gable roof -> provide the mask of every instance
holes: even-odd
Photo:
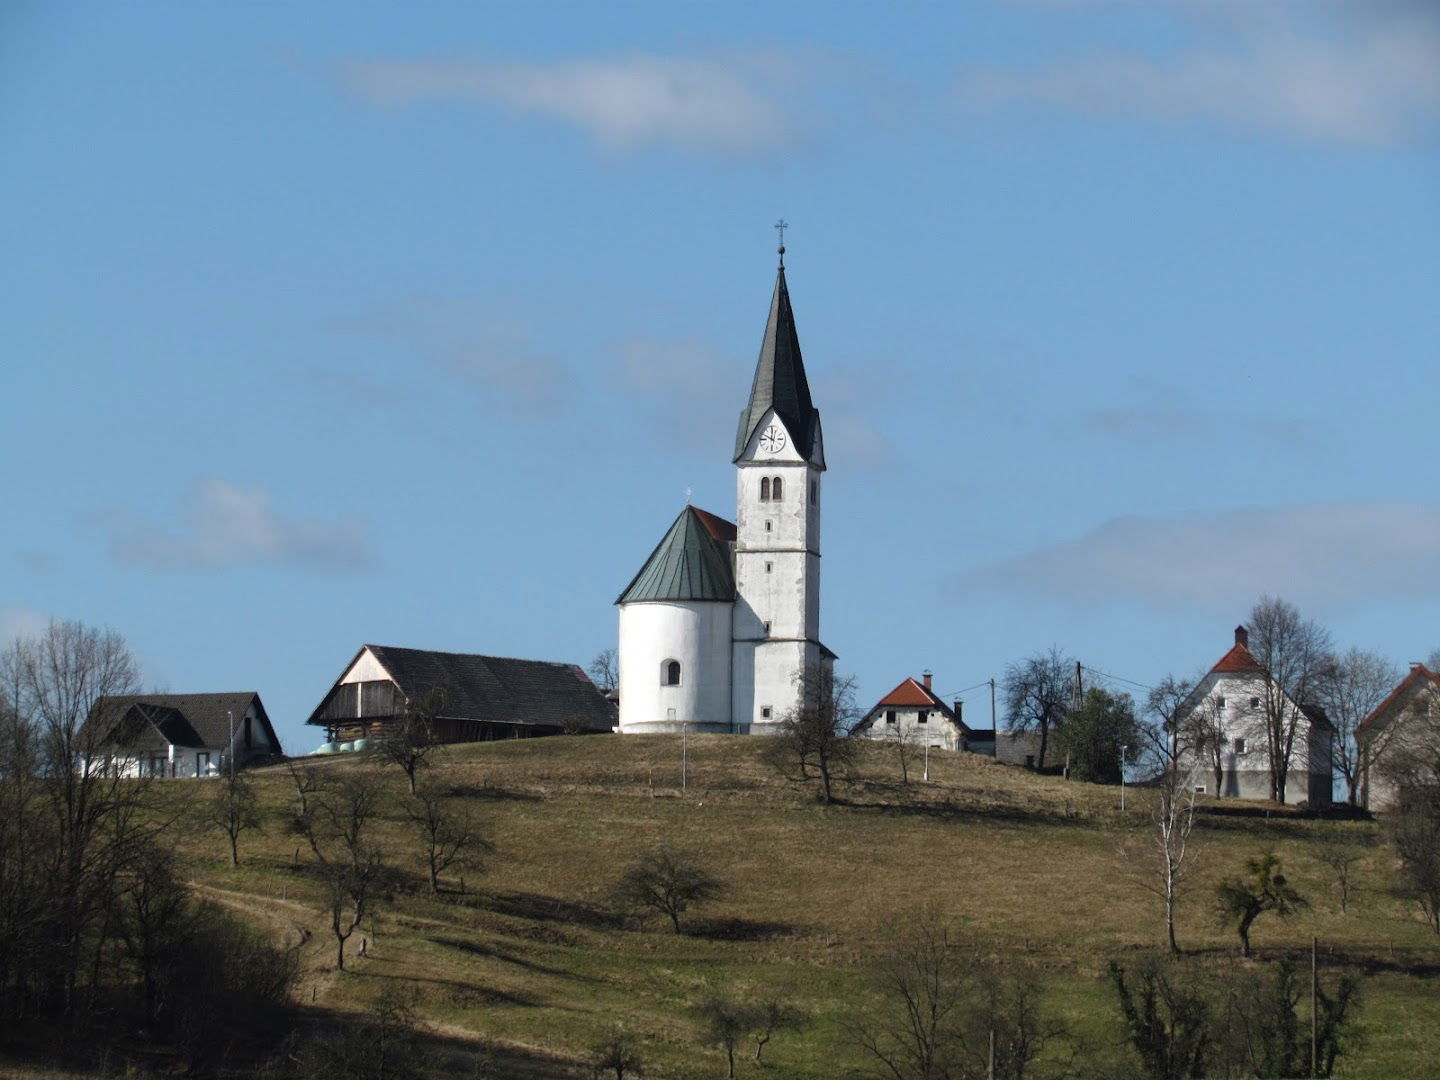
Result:
[[[640,570],[617,599],[616,604],[665,601],[735,601],[735,588],[731,550],[736,534],[735,524],[687,504]]]
[[[895,708],[918,708],[937,711],[967,734],[973,730],[956,716],[952,707],[912,677],[907,677],[872,707],[856,726],[856,730],[869,726],[885,710]]]
[[[789,432],[797,452],[805,459],[810,459],[814,449],[818,412],[813,405],[806,377],[783,265],[779,269],[748,404],[741,412],[737,434],[734,462],[739,460],[768,410],[773,408]]]
[[[1440,690],[1440,673],[1432,671],[1422,664],[1414,664],[1411,670],[1380,704],[1357,725],[1356,735],[1369,731],[1372,727],[1381,725],[1388,719],[1386,714],[1409,692],[1427,683]]]
[[[1210,669],[1214,673],[1253,673],[1264,674],[1265,670],[1245,645],[1238,642]]]
[[[256,691],[221,693],[121,695],[101,698],[92,713],[92,721],[110,725],[107,740],[122,723],[134,726],[128,737],[139,737],[144,725],[150,725],[166,742],[177,746],[201,748],[226,746],[231,735],[231,717],[237,728],[252,704],[265,736],[278,754],[282,746]]]
[[[580,667],[574,664],[366,644],[354,659],[369,651],[391,677],[394,684],[409,701],[418,701],[434,689],[444,690],[445,697],[441,715],[447,718],[562,727],[575,719],[593,728],[611,729],[615,721],[613,708]],[[320,715],[330,693],[306,722],[319,725],[328,722]],[[344,672],[355,666],[353,659]]]

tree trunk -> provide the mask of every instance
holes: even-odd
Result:
[[[1045,757],[1048,744],[1048,722],[1042,719],[1039,725],[1041,738],[1038,757],[1036,766],[1037,770],[1043,770],[1045,763]]]
[[[672,922],[674,933],[679,934],[680,932],[680,926],[677,911],[673,910],[669,912]]]
[[[230,831],[230,845],[232,861],[232,867],[238,867],[238,840],[237,835],[234,831]]]
[[[1237,929],[1242,945],[1241,954],[1243,958],[1250,958],[1252,954],[1249,933],[1254,916],[1247,914],[1241,918]]]

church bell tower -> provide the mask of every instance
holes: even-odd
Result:
[[[748,403],[740,415],[733,461],[737,469],[737,513],[734,563],[736,598],[732,619],[732,730],[766,734],[797,706],[800,697],[799,674],[832,663],[833,655],[819,640],[820,530],[824,457],[820,418],[810,396],[785,275],[782,225],[777,278]]]

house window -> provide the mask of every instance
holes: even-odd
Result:
[[[662,685],[677,686],[681,684],[681,663],[677,660],[667,660],[662,667]]]
[[[769,501],[771,497],[771,481],[769,477],[765,477],[761,479],[760,492],[760,501]]]
[[[1238,755],[1244,754],[1246,751],[1246,740],[1242,737],[1238,737],[1233,740],[1234,751]]]
[[[210,755],[208,752],[201,752],[196,754],[196,777],[203,777],[209,775]]]
[[[897,721],[896,711],[892,709],[886,711],[885,718],[885,722],[889,725],[894,725]]]
[[[782,498],[783,483],[781,477],[775,477],[772,482],[772,496],[775,501],[780,501]]]
[[[673,708],[667,708],[666,713],[666,720],[670,723],[674,723],[676,719],[676,710]]]
[[[762,720],[767,720],[771,719],[773,711],[771,706],[763,706],[761,709],[761,716]]]
[[[1215,700],[1217,709],[1224,709],[1226,705],[1226,699],[1222,696],[1218,696]]]
[[[767,561],[765,564],[765,571],[767,574],[773,572],[773,562]]]
[[[1261,703],[1261,699],[1257,696],[1250,699],[1250,704],[1252,708],[1259,708]]]
[[[1207,793],[1206,785],[1200,784],[1202,785],[1196,785],[1195,789],[1195,793],[1203,795]]]
[[[768,635],[771,629],[771,622],[766,620],[763,624],[764,632]]]
[[[818,503],[818,481],[812,480],[811,479],[809,487],[809,500],[812,505]]]
[[[928,721],[928,712],[923,710],[918,712],[917,721],[920,724],[926,724]]]
[[[165,777],[167,773],[167,755],[162,753],[151,753],[148,772],[151,777]]]
[[[764,528],[765,532],[769,533],[773,531],[773,524],[771,520],[766,520],[764,524]]]

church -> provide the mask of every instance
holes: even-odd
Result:
[[[811,398],[786,281],[782,240],[777,278],[749,397],[740,415],[732,461],[736,468],[737,508],[734,522],[690,505],[685,507],[619,598],[619,729],[622,733],[689,732],[771,734],[801,700],[800,674],[832,670],[835,656],[819,639],[820,531],[824,453],[819,413]]]

